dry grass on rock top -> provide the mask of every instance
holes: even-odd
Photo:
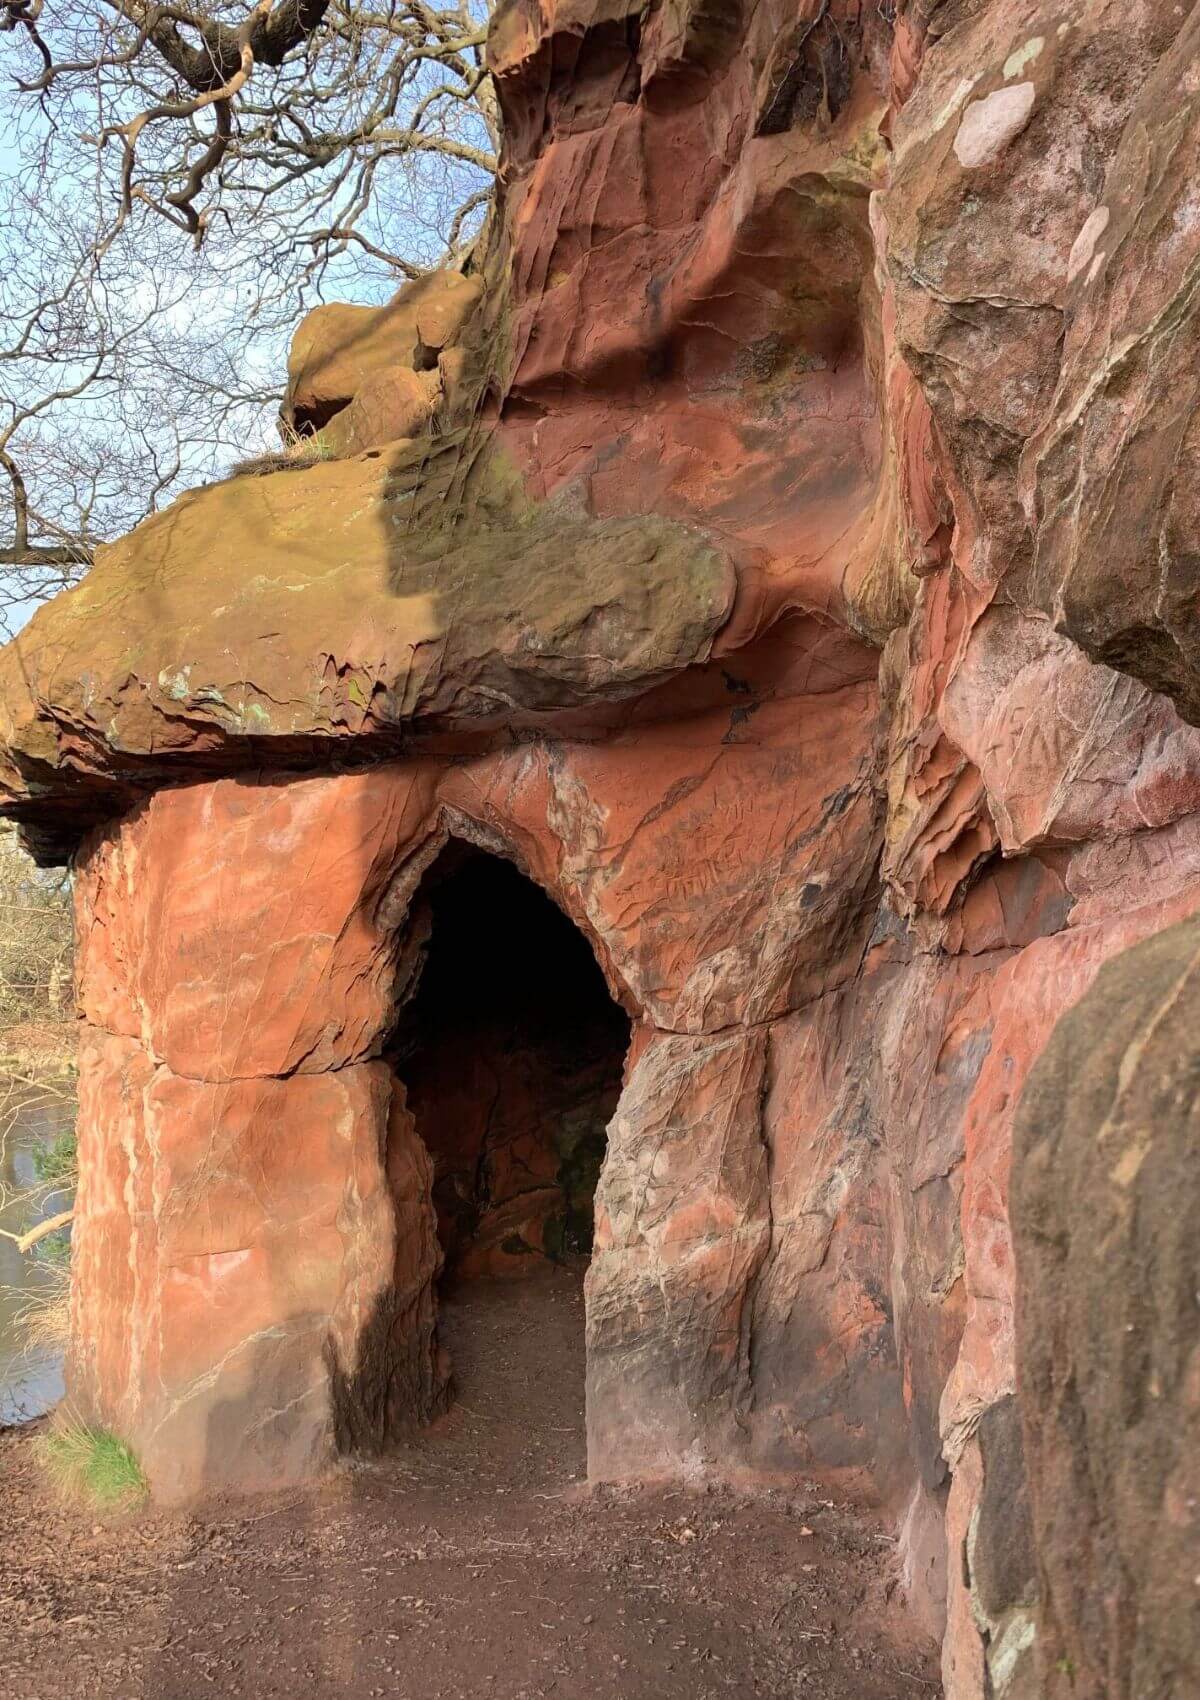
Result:
[[[196,1700],[200,1696],[341,1700],[394,1696],[409,1700],[599,1700],[713,1700],[734,1695],[810,1700],[922,1700],[940,1693],[931,1656],[908,1627],[895,1597],[893,1547],[877,1527],[815,1490],[793,1496],[587,1491],[583,1484],[582,1301],[576,1279],[564,1274],[533,1282],[467,1289],[444,1310],[461,1392],[454,1412],[420,1441],[380,1463],[348,1470],[318,1493],[205,1506],[185,1515],[145,1510],[110,1522],[55,1501],[37,1469],[29,1430],[0,1433],[0,1509],[6,1533],[0,1552],[0,1617],[6,1625],[7,1692],[17,1700]]]

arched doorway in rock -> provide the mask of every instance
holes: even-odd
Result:
[[[470,1378],[488,1353],[463,1337],[464,1317],[497,1315],[509,1294],[529,1306],[534,1277],[575,1283],[573,1313],[579,1324],[564,1372],[582,1381],[583,1357],[581,1283],[592,1248],[594,1199],[630,1038],[630,1019],[612,997],[586,938],[549,897],[511,862],[452,838],[426,871],[414,896],[402,969],[404,988],[385,1057],[403,1088],[416,1133],[433,1163],[432,1193],[443,1263],[437,1297],[449,1338],[453,1392],[471,1395]],[[564,1321],[561,1307],[548,1337],[559,1338]]]

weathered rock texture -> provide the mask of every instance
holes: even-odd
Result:
[[[470,1240],[493,1201],[536,1251],[565,1196],[540,1144],[531,1214],[509,1161],[533,1122],[497,1142],[460,1121],[445,1134],[439,1183],[419,1129],[448,1063],[397,1045],[433,932],[424,877],[453,840],[514,862],[575,923],[633,1028],[597,1191],[588,1302],[590,1468],[594,1477],[773,1478],[838,1473],[894,1510],[912,1598],[946,1627],[944,1668],[951,1700],[1037,1694],[1034,1571],[1050,1588],[1047,1657],[1076,1660],[1089,1625],[1063,1531],[1046,1520],[1059,1480],[1121,1494],[1120,1381],[1100,1396],[1108,1451],[1095,1462],[1036,1351],[1018,1401],[1009,1197],[1013,1116],[1032,1063],[1108,959],[1200,909],[1200,679],[1196,642],[1197,7],[1156,1],[504,0],[489,49],[507,127],[500,207],[473,275],[418,284],[381,311],[321,309],[297,334],[284,419],[315,438],[321,463],[196,491],[122,541],[0,656],[4,805],[47,855],[76,854],[85,1057],[71,1384],[79,1405],[129,1435],[161,1491],[306,1475],[336,1448],[377,1445],[444,1399],[447,1367],[436,1348],[437,1188],[466,1200]],[[1166,1639],[1115,1627],[1092,1695],[1169,1694]],[[1057,1293],[1031,1253],[1029,1305],[1045,1349],[1097,1289],[1085,1268]],[[1071,1137],[1038,1158],[1063,1212],[1111,1205]],[[1148,1504],[1176,1506],[1169,1462],[1109,1512],[1135,1574]],[[507,1082],[543,1115],[555,1067],[518,1049]],[[1064,1351],[1083,1371],[1116,1348],[1092,1313]],[[1018,1416],[1044,1411],[1027,1515]],[[1184,1398],[1195,1392],[1176,1355],[1137,1342]],[[1168,1291],[1149,1264],[1128,1291],[1167,1311]],[[562,1113],[599,1104],[576,1067]]]
[[[1042,1603],[1038,1639],[1040,1692],[1049,1700],[1078,1693],[1181,1696],[1200,1691],[1200,1239],[1200,1087],[1196,1035],[1200,996],[1200,922],[1195,917],[1132,949],[1102,971],[1093,989],[1061,1023],[1039,1063],[1022,1104],[1015,1156],[1014,1218],[1020,1251],[1018,1365],[1024,1405]]]

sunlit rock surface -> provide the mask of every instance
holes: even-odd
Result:
[[[940,1626],[950,1700],[1048,1695],[1093,1623],[1072,1595],[1102,1582],[1064,1557],[1080,1480],[1119,1489],[1120,1456],[1090,1462],[1054,1399],[1056,1347],[1086,1369],[1111,1350],[1083,1274],[1060,1292],[1045,1249],[1089,1204],[1084,1129],[1064,1098],[1062,1142],[1029,1121],[1024,1305],[1014,1314],[1011,1129],[1029,1070],[1108,960],[1200,910],[1200,684],[1196,634],[1196,13],[1157,1],[857,4],[855,0],[511,0],[498,8],[490,54],[508,127],[500,207],[473,273],[410,286],[387,309],[320,309],[297,332],[283,418],[313,440],[305,455],[191,494],[114,546],[0,656],[4,806],[47,856],[76,855],[84,1067],[71,1381],[77,1403],[129,1435],[162,1493],[303,1478],[340,1450],[374,1446],[439,1409],[447,1388],[434,1307],[448,1217],[396,1039],[438,938],[426,876],[455,842],[514,862],[576,924],[632,1030],[597,1190],[588,1294],[590,1468],[594,1477],[768,1480],[835,1475],[892,1512],[910,1598]],[[445,1138],[444,1175],[491,1163],[497,1189],[488,1267],[513,1243],[543,1253],[561,1179],[545,1148],[515,1185],[522,1129],[491,1145],[466,1115]],[[1091,1690],[1109,1697],[1190,1692],[1176,1641],[1115,1631]],[[1145,1517],[1171,1516],[1178,1576],[1200,1569],[1196,1515],[1167,1460],[1150,1496],[1111,1510],[1120,1551],[1140,1566]],[[1194,1402],[1195,1371],[1162,1349],[1164,1400]],[[561,1113],[601,1103],[582,1066]],[[425,1083],[474,1080],[447,1050]],[[1169,1283],[1145,1269],[1146,1293],[1170,1312]],[[518,1045],[512,1079],[547,1079]],[[1038,1639],[1039,1585],[1056,1603]]]

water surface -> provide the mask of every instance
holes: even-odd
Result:
[[[28,1298],[46,1289],[52,1279],[37,1259],[19,1252],[14,1242],[0,1235],[0,1427],[44,1414],[63,1394],[60,1353],[26,1346],[18,1334],[17,1319]],[[73,1107],[67,1099],[34,1093],[5,1111],[0,1122],[0,1178],[6,1194],[24,1190],[36,1182],[35,1154],[69,1126]],[[0,1210],[0,1226],[16,1233],[30,1225],[26,1206]],[[61,1195],[50,1197],[40,1215],[49,1216],[65,1206]],[[0,1099],[5,1099],[4,1083],[0,1083]]]

